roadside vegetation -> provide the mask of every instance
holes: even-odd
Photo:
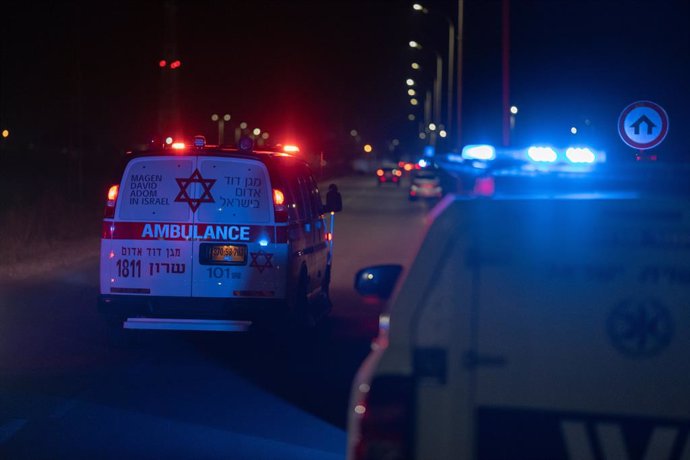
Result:
[[[98,238],[100,230],[100,220],[107,180],[104,173],[95,158],[83,161],[65,152],[44,152],[34,148],[11,150],[5,148],[0,153],[3,167],[0,171],[0,278],[19,278],[61,267],[65,267],[93,252],[93,240]]]

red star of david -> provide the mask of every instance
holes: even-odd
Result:
[[[194,213],[197,210],[201,203],[213,203],[215,201],[211,194],[211,189],[217,179],[204,179],[201,175],[197,168],[189,178],[175,178],[180,188],[180,191],[174,201],[177,202],[187,202]],[[193,183],[197,183],[201,185],[203,192],[199,198],[191,198],[188,191],[188,186]]]
[[[262,249],[258,252],[254,253],[254,252],[250,253],[252,259],[249,267],[256,267],[261,274],[266,268],[272,268],[271,260],[274,254],[264,252]],[[263,257],[264,262],[260,263],[258,259]]]

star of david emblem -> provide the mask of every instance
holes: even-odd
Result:
[[[256,267],[261,274],[266,268],[273,268],[271,261],[273,254],[261,250],[255,253],[254,252],[250,253],[251,259],[250,267]]]
[[[607,320],[607,331],[614,347],[623,353],[633,357],[646,357],[656,355],[670,344],[673,334],[674,324],[668,309],[660,303],[653,300],[648,300],[639,302],[625,301],[615,307]]]
[[[211,189],[217,179],[204,179],[196,168],[192,175],[188,178],[176,178],[180,191],[174,201],[177,202],[187,202],[194,213],[198,209],[201,203],[213,203],[215,201],[211,194]],[[188,186],[195,183],[197,183],[201,185],[203,192],[198,198],[193,198],[189,195]]]

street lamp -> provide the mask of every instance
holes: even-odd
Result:
[[[433,115],[434,121],[439,122],[441,121],[441,97],[442,80],[443,78],[442,73],[443,65],[441,56],[435,49],[431,49],[436,58],[436,75],[433,86]],[[414,49],[422,50],[423,48],[419,42],[414,41],[410,41],[409,46]],[[429,142],[433,145],[436,136],[432,136]]]
[[[248,126],[246,122],[241,122],[235,129],[235,141],[239,146],[239,142],[243,132],[247,127]]]
[[[231,117],[229,114],[226,114],[221,117],[217,114],[213,113],[211,117],[211,121],[218,122],[218,146],[223,145],[224,141],[224,123],[230,121]]]
[[[448,61],[447,84],[447,109],[446,122],[449,127],[452,123],[453,77],[454,73],[455,39],[455,26],[452,20],[444,15],[442,16],[448,25]],[[424,14],[429,14],[429,10],[419,3],[415,3],[413,6],[414,11]],[[458,7],[462,8],[461,0]]]

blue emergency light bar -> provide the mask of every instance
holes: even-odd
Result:
[[[532,146],[527,149],[527,155],[531,161],[537,162],[552,163],[556,162],[558,156],[556,152],[552,147],[544,146]]]
[[[532,164],[542,169],[551,165],[570,165],[576,167],[592,166],[598,163],[603,163],[606,159],[605,153],[585,146],[571,146],[565,149],[560,149],[546,145],[534,145],[524,149],[517,149],[507,148],[497,149],[491,145],[485,144],[474,144],[463,147],[461,155],[448,155],[448,161],[459,162],[469,161],[478,162],[490,162],[499,158],[510,158],[524,161],[528,164]]]
[[[496,158],[496,152],[494,147],[490,145],[483,144],[481,145],[468,145],[462,148],[462,158],[470,160],[481,160],[488,161],[492,160]]]

